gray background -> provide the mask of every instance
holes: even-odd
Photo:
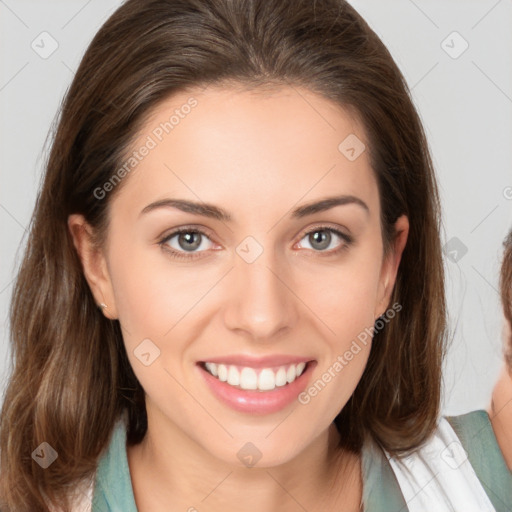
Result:
[[[512,223],[512,30],[512,0],[351,0],[353,4],[384,41],[407,79],[426,129],[440,183],[443,207],[443,243],[447,244],[445,255],[451,346],[445,366],[444,413],[457,414],[486,406],[502,360],[502,316],[497,291],[503,239]],[[5,390],[10,361],[7,315],[13,280],[21,252],[20,247],[35,201],[45,154],[44,143],[62,98],[85,49],[100,26],[120,3],[116,0],[0,0],[0,107],[1,111],[0,142],[0,389]]]

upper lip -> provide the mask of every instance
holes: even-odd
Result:
[[[260,357],[238,354],[230,355],[207,358],[200,362],[210,362],[220,364],[228,364],[237,366],[257,368],[264,368],[276,366],[281,366],[289,364],[297,364],[302,362],[306,363],[313,360],[312,358],[282,354]]]

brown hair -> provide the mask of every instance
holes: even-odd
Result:
[[[510,329],[510,336],[508,340],[506,340],[505,355],[505,359],[507,364],[509,373],[512,375],[512,229],[508,234],[503,243],[505,249],[501,268],[500,279],[500,292],[504,315]]]
[[[397,317],[376,333],[368,364],[353,396],[335,420],[345,447],[357,452],[366,434],[397,455],[419,446],[435,428],[440,406],[441,367],[445,338],[444,276],[439,234],[439,198],[433,168],[424,132],[404,79],[383,43],[351,6],[343,0],[128,0],[107,20],[88,47],[61,108],[21,267],[15,284],[10,312],[13,364],[1,414],[0,437],[2,475],[0,489],[4,509],[19,512],[47,511],[44,496],[67,511],[67,489],[94,472],[98,457],[107,444],[115,422],[126,409],[129,418],[128,443],[140,443],[147,429],[144,394],[128,362],[118,321],[107,320],[98,309],[86,281],[66,224],[69,214],[82,213],[101,239],[107,229],[109,201],[123,184],[99,201],[92,192],[113,177],[147,115],[163,100],[181,90],[211,84],[253,87],[289,84],[303,86],[340,105],[353,109],[365,127],[371,161],[379,185],[383,238],[387,248],[394,234],[393,225],[401,213],[409,216],[410,230],[391,301],[403,306]],[[45,440],[59,453],[56,461],[44,470],[30,457],[33,450]]]

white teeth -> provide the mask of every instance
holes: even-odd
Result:
[[[215,363],[205,363],[205,365],[208,370],[213,376],[217,376],[218,375],[217,364]]]
[[[287,381],[288,383],[292,383],[295,379],[297,374],[296,373],[296,367],[293,365],[289,367],[287,373]]]
[[[226,382],[227,380],[228,374],[227,367],[224,365],[220,364],[218,367],[218,377],[220,381]]]
[[[258,378],[255,370],[251,368],[244,367],[240,374],[240,388],[247,390],[254,390],[258,388]],[[231,367],[236,371],[239,372],[235,367]]]
[[[258,389],[263,390],[271,390],[276,387],[275,376],[274,372],[269,369],[263,369],[260,373],[258,380]]]
[[[269,391],[292,382],[303,373],[307,363],[302,362],[297,364],[281,366],[276,370],[269,368],[264,368],[260,370],[259,375],[255,369],[248,367],[243,367],[240,372],[239,367],[233,365],[229,365],[206,362],[205,365],[206,370],[221,381],[245,390],[252,390]]]
[[[283,367],[281,367],[276,374],[275,381],[276,386],[281,387],[279,386],[283,386],[287,384],[286,373],[286,369]]]
[[[240,385],[240,375],[238,371],[235,366],[230,366],[228,372],[228,376],[227,381],[230,385],[235,386]]]

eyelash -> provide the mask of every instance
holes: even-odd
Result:
[[[184,260],[192,260],[200,257],[203,251],[192,253],[186,253],[182,251],[177,251],[166,246],[167,242],[175,236],[182,233],[190,233],[199,234],[209,239],[208,235],[203,231],[197,228],[187,227],[183,227],[175,230],[161,239],[158,243],[172,258]],[[327,226],[318,226],[309,231],[305,232],[301,238],[301,240],[308,235],[320,231],[328,231],[335,234],[346,242],[336,249],[328,251],[313,251],[323,256],[334,256],[349,248],[353,241],[352,237],[334,228]]]

